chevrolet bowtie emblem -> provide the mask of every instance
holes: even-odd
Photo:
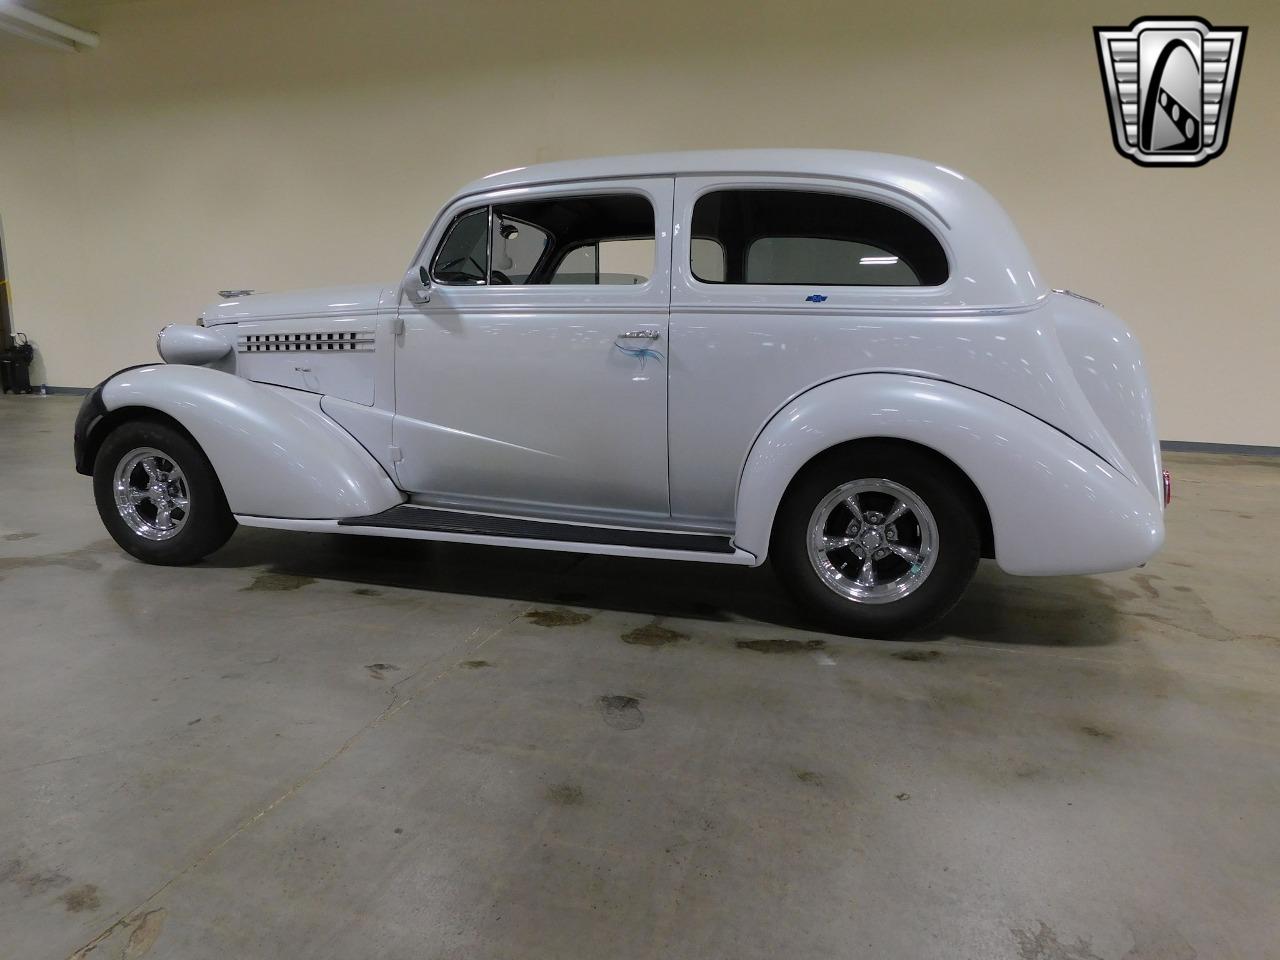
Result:
[[[1094,27],[1115,147],[1124,156],[1143,166],[1198,166],[1221,154],[1226,148],[1247,27],[1214,27],[1201,18],[1148,17],[1135,20],[1127,27]]]

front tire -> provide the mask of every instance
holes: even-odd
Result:
[[[124,550],[144,562],[162,565],[184,565],[194,563],[223,546],[237,527],[214,470],[202,451],[187,435],[165,423],[142,418],[121,424],[106,437],[96,455],[93,480],[96,505],[107,531]]]
[[[778,509],[770,548],[778,573],[802,607],[834,630],[859,636],[888,638],[900,636],[936,621],[956,604],[973,576],[980,554],[981,540],[974,499],[966,480],[947,462],[925,450],[900,443],[870,440],[820,458],[798,475]]]

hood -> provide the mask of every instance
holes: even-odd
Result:
[[[202,325],[209,326],[252,320],[323,317],[333,316],[348,317],[377,314],[385,294],[390,295],[397,287],[393,284],[344,286],[262,294],[252,294],[220,301],[207,308],[201,315]]]

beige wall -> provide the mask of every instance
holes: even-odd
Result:
[[[977,4],[730,2],[347,0],[138,0],[29,3],[102,33],[101,48],[71,56],[0,36],[0,209],[18,327],[30,332],[43,360],[37,378],[58,385],[89,385],[118,367],[152,358],[154,330],[169,321],[191,321],[219,287],[284,288],[397,278],[435,207],[459,184],[494,168],[584,155],[686,148],[794,145],[861,148],[920,155],[970,173],[993,191],[1020,224],[1048,282],[1099,297],[1132,323],[1147,349],[1165,438],[1280,445],[1280,319],[1275,288],[1280,125],[1280,4],[1197,2],[1193,11],[1217,23],[1250,25],[1242,85],[1227,154],[1196,170],[1142,170],[1113,152],[1090,29],[1156,11],[1149,4],[1008,2]]]

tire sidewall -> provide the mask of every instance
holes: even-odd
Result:
[[[894,637],[929,624],[945,614],[958,601],[977,567],[981,544],[971,496],[954,468],[920,450],[894,444],[868,443],[845,454],[824,458],[806,467],[787,492],[775,522],[771,550],[776,568],[805,610],[837,631],[872,637]],[[907,596],[889,603],[861,603],[838,595],[821,580],[808,555],[807,541],[812,513],[819,501],[844,483],[864,479],[889,479],[906,487],[923,500],[932,513],[939,532],[935,565],[925,581]]]
[[[105,438],[96,456],[93,477],[95,499],[100,516],[112,538],[127,552],[149,564],[177,565],[195,562],[222,545],[234,530],[235,524],[212,466],[198,446],[182,432],[164,423],[140,418],[123,424]],[[153,448],[160,451],[181,469],[186,481],[190,504],[189,514],[179,532],[169,539],[161,541],[148,540],[134,532],[121,516],[115,500],[114,475],[119,462],[132,451],[141,448]]]

